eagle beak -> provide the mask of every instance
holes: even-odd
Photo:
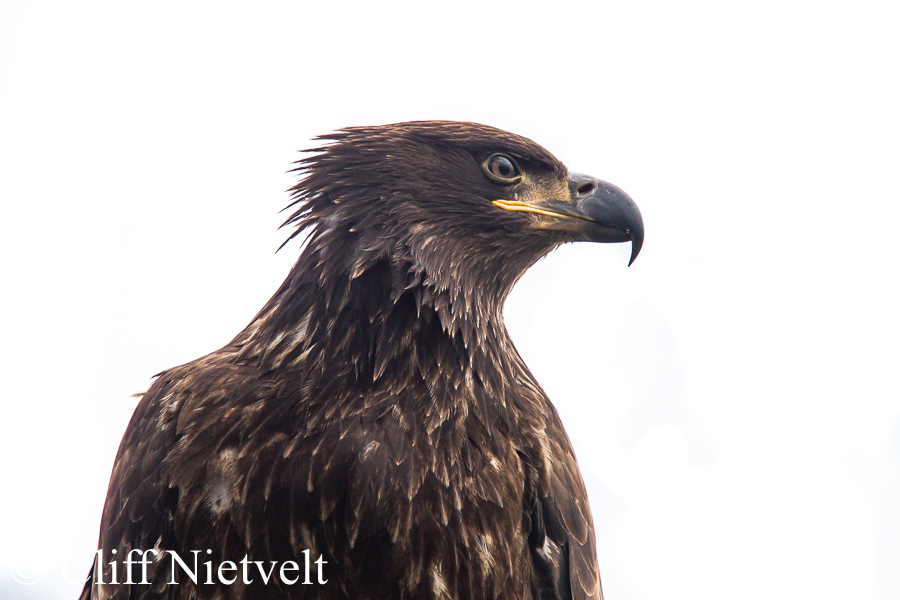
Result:
[[[633,200],[617,186],[586,175],[571,173],[568,180],[571,201],[547,201],[535,204],[497,199],[494,204],[507,210],[524,211],[555,217],[553,221],[541,223],[538,228],[578,233],[585,241],[608,243],[631,241],[632,249],[629,266],[634,262],[642,247],[644,230],[641,214]]]
[[[572,199],[576,203],[574,207],[576,215],[588,219],[588,226],[582,229],[590,241],[606,243],[613,242],[631,241],[632,249],[629,266],[634,262],[642,247],[644,232],[642,216],[636,204],[625,192],[616,186],[589,176],[574,173],[569,176],[569,186]]]

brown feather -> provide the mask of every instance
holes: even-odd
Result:
[[[601,598],[590,509],[573,451],[555,410],[516,352],[502,321],[502,306],[511,288],[528,267],[568,238],[565,233],[528,229],[528,216],[494,208],[490,202],[524,190],[499,185],[485,177],[480,164],[495,151],[509,154],[529,174],[528,185],[556,187],[568,177],[564,165],[532,141],[488,127],[469,123],[421,122],[346,129],[322,138],[326,145],[300,161],[289,223],[309,238],[287,280],[249,325],[224,348],[191,363],[162,372],[142,398],[124,436],[114,466],[101,526],[100,549],[123,556],[131,548],[212,552],[202,560],[300,561],[304,550],[325,558],[327,585],[260,584],[206,585],[167,585],[172,565],[167,557],[152,566],[150,585],[96,585],[100,569],[91,570],[82,598],[221,598],[420,599],[429,598],[580,599]]]

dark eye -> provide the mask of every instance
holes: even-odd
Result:
[[[495,181],[505,184],[510,184],[518,181],[521,177],[513,161],[504,155],[494,154],[484,162],[483,168],[488,176]]]

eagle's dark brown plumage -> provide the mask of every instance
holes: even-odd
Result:
[[[631,241],[635,257],[644,232],[637,208],[617,187],[569,172],[556,158],[529,140],[482,125],[447,122],[418,122],[348,129],[323,137],[327,145],[299,163],[304,177],[293,189],[296,211],[288,221],[309,238],[285,282],[250,324],[225,347],[193,362],[163,372],[143,396],[120,444],[103,513],[100,540],[106,562],[95,562],[81,598],[114,598],[529,599],[536,600],[601,598],[593,528],[585,490],[571,445],[555,410],[518,355],[503,324],[502,306],[511,288],[527,268],[558,245],[571,241]],[[251,583],[205,584],[205,570],[197,586],[181,574],[178,585],[170,585],[171,555],[149,565],[149,584],[111,584],[111,551],[121,560],[131,549],[174,550],[187,559],[197,549],[201,560],[303,561],[303,550],[324,558],[324,584],[264,583],[254,570]]]

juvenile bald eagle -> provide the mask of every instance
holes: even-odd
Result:
[[[506,599],[557,600],[601,598],[591,514],[576,459],[557,412],[518,355],[503,323],[502,308],[509,291],[526,269],[557,246],[572,241],[631,242],[633,261],[644,239],[642,219],[633,201],[614,185],[570,172],[546,150],[522,137],[473,123],[414,122],[382,126],[349,128],[324,137],[324,146],[298,163],[303,179],[292,189],[294,213],[287,222],[308,234],[307,243],[284,283],[251,323],[221,350],[160,374],[138,404],[118,451],[103,512],[98,552],[81,598],[363,599]],[[126,557],[136,562],[126,584]]]

